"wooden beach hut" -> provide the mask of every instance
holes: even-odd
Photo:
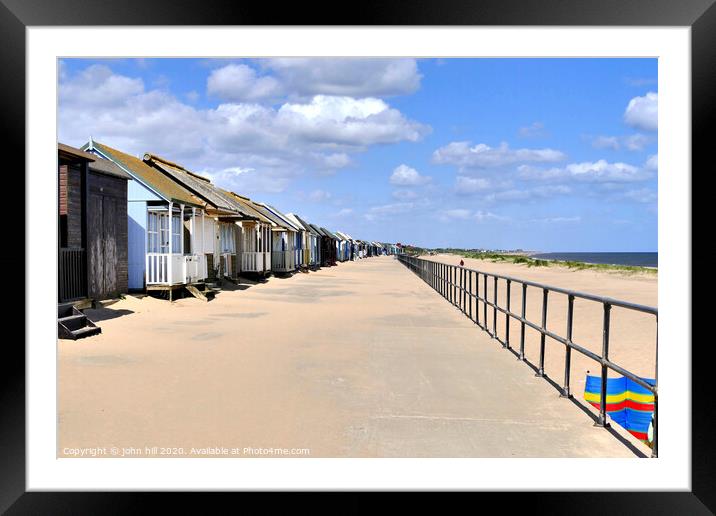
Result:
[[[315,236],[310,228],[305,222],[301,221],[297,215],[292,213],[287,213],[285,217],[299,229],[299,238],[301,247],[300,254],[300,267],[303,269],[307,269],[315,267],[315,255],[313,251],[313,246],[315,242]]]
[[[308,233],[308,240],[307,238],[309,255],[309,267],[314,268],[319,267],[321,263],[320,251],[321,247],[320,243],[321,235],[316,228],[297,215],[294,215],[298,222],[301,223]]]
[[[138,158],[90,139],[84,150],[114,163],[134,179],[128,184],[127,201],[128,243],[128,288],[132,290],[167,291],[171,300],[174,291],[207,278],[207,255],[214,254],[214,238],[209,226],[213,220],[204,209],[205,204],[201,199],[159,170]]]
[[[127,291],[127,186],[131,177],[113,163],[76,148],[60,143],[58,147],[58,189],[59,193],[58,212],[58,302],[98,300],[114,298]]]
[[[127,186],[130,176],[112,163],[76,148],[58,142],[58,220],[58,337],[68,339],[77,339],[100,333],[100,329],[77,308],[88,307],[98,301],[115,298],[127,292]]]
[[[255,202],[255,206],[269,219],[273,222],[271,234],[272,245],[271,250],[271,268],[274,273],[290,273],[296,271],[295,250],[295,245],[298,229],[292,224],[279,212],[265,203]]]
[[[321,227],[321,229],[328,237],[330,241],[332,248],[331,254],[334,266],[338,261],[342,261],[340,258],[340,243],[341,239],[331,231],[325,228],[326,227]]]
[[[339,240],[338,245],[338,260],[342,262],[347,260],[348,240],[346,236],[342,232],[338,231],[332,232],[337,236]]]
[[[321,266],[331,266],[336,265],[335,246],[335,242],[334,238],[325,228],[312,224],[311,225],[321,236],[320,244]]]
[[[224,190],[226,194],[231,195],[236,202],[240,205],[242,210],[253,217],[249,219],[245,219],[240,222],[242,236],[240,248],[241,256],[241,274],[249,273],[264,276],[271,273],[271,262],[272,228],[277,225],[264,214],[261,208],[255,205],[250,198]]]
[[[213,253],[206,254],[208,275],[211,280],[217,277],[237,282],[241,269],[242,220],[257,220],[256,215],[248,211],[238,202],[234,196],[212,184],[209,179],[190,171],[178,164],[152,154],[144,154],[143,161],[147,164],[156,168],[198,197],[203,203],[204,212],[211,218],[207,236],[213,238]],[[202,232],[207,226],[202,226]]]

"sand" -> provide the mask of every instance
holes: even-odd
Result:
[[[85,311],[102,329],[101,335],[77,341],[58,340],[59,379],[58,456],[70,456],[83,448],[101,448],[105,456],[254,456],[255,450],[279,449],[319,457],[634,457],[636,452],[605,430],[592,427],[592,420],[571,402],[558,397],[555,389],[493,341],[392,257],[377,257],[257,284],[246,282],[226,289],[208,303],[192,298],[168,301],[130,296],[102,309]],[[524,274],[557,274],[536,279],[649,303],[656,281],[564,272],[524,270]],[[634,369],[647,360],[648,344],[637,349],[631,341],[624,351]],[[549,346],[548,373],[560,364],[561,349]],[[583,375],[575,357],[575,385]],[[642,333],[631,326],[627,335]],[[587,322],[580,307],[579,320]]]

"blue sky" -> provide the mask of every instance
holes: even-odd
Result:
[[[135,155],[151,152],[171,159],[229,189],[272,204],[284,212],[294,212],[315,223],[360,238],[436,247],[524,249],[547,251],[655,251],[657,247],[657,59],[331,59],[63,59],[59,64],[58,140],[80,147],[89,137]]]

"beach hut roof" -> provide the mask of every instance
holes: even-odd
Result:
[[[280,218],[263,204],[259,202],[249,201],[253,204],[254,208],[270,221],[271,225],[275,228],[285,229],[289,229],[287,223]]]
[[[310,223],[309,222],[309,226],[313,228],[317,233],[320,236],[328,236],[323,230],[323,229],[314,224]]]
[[[96,160],[89,163],[89,169],[94,172],[109,176],[117,177],[131,181],[132,177],[113,162],[107,159],[101,158],[98,156]]]
[[[301,229],[293,223],[281,212],[274,207],[268,204],[264,203],[259,203],[263,206],[279,219],[279,221],[282,226],[289,230],[298,232]]]
[[[266,216],[258,208],[248,197],[242,196],[231,191],[223,190],[222,190],[226,195],[230,195],[234,201],[240,205],[242,210],[253,218],[258,220],[263,223],[268,224],[274,224],[274,222]]]
[[[201,199],[157,169],[147,164],[142,160],[101,143],[95,141],[91,141],[83,147],[83,150],[94,150],[115,163],[123,170],[167,201],[203,208],[204,204]]]
[[[321,234],[317,227],[307,222],[298,215],[297,214],[293,214],[295,217],[308,231],[317,236],[321,236]]]
[[[62,143],[57,143],[59,156],[69,157],[74,160],[81,160],[89,163],[89,168],[94,172],[110,176],[118,177],[124,179],[131,180],[131,176],[111,161],[89,153],[82,150]]]
[[[209,179],[186,169],[182,166],[153,154],[146,153],[142,159],[145,163],[158,169],[176,181],[213,206],[218,210],[230,215],[237,215],[241,217],[250,218],[249,214],[245,213],[241,206],[233,199],[211,183]]]
[[[288,213],[284,215],[287,220],[288,220],[301,231],[310,231],[297,217],[294,213]]]
[[[330,231],[323,227],[321,227],[321,228],[328,237],[333,239],[336,240],[340,240],[340,238],[338,237]]]

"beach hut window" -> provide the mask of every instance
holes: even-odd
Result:
[[[235,251],[234,233],[232,225],[228,224],[220,224],[220,243],[221,253],[234,253]]]
[[[172,215],[172,253],[180,253],[181,251],[182,225],[180,215],[176,213]]]
[[[160,239],[159,244],[159,252],[164,253],[169,253],[169,218],[167,214],[161,213],[158,214],[159,224],[159,235]]]
[[[148,214],[147,235],[148,239],[147,246],[148,252],[153,253],[159,252],[159,248],[158,221],[157,213],[149,212]]]
[[[169,249],[169,219],[166,213],[150,211],[148,214],[147,235],[147,250],[151,253],[168,253]],[[179,228],[177,228],[177,238],[179,237]],[[179,241],[177,240],[177,247]]]

